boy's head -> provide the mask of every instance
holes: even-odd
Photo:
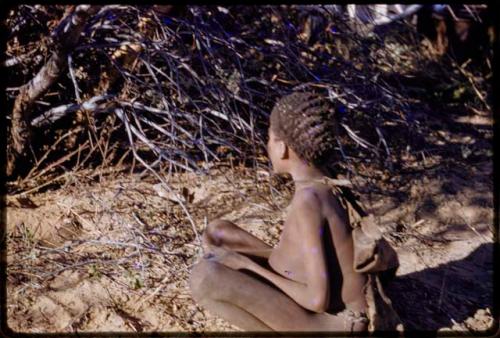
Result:
[[[268,151],[275,173],[283,173],[288,171],[292,161],[297,160],[304,161],[310,165],[321,167],[326,164],[334,151],[334,117],[335,109],[332,103],[323,95],[311,92],[296,92],[279,99],[271,112],[269,134]]]

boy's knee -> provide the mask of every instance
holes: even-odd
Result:
[[[225,230],[226,231],[234,225],[229,221],[221,219],[217,219],[210,222],[207,226],[204,232],[204,239],[208,241],[209,244],[219,246],[222,244]]]
[[[213,289],[214,283],[214,277],[217,276],[220,264],[203,258],[198,263],[194,265],[191,271],[189,278],[189,286],[193,299],[200,303],[204,298],[211,297]]]

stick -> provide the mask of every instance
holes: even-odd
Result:
[[[170,193],[174,194],[179,202],[179,204],[191,223],[192,229],[196,237],[198,244],[201,245],[201,240],[197,231],[196,226],[190,214],[182,201],[182,198],[175,192],[171,189],[161,176],[156,173],[156,171],[151,168],[137,153],[134,146],[133,146],[131,129],[129,125],[126,121],[126,118],[123,113],[122,109],[115,109],[115,112],[123,122],[124,121],[128,136],[131,144],[134,157],[156,177],[158,178],[164,188]]]

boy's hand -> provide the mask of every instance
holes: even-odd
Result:
[[[210,252],[202,256],[206,259],[212,260],[224,265],[234,270],[238,270],[248,268],[253,262],[249,257],[245,256],[234,251],[227,250],[220,247],[212,247]]]

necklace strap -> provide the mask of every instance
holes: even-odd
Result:
[[[312,179],[297,180],[294,182],[311,182],[322,183],[331,186],[348,187],[352,187],[353,185],[351,181],[347,179],[335,179],[325,176],[324,176],[320,178]]]

